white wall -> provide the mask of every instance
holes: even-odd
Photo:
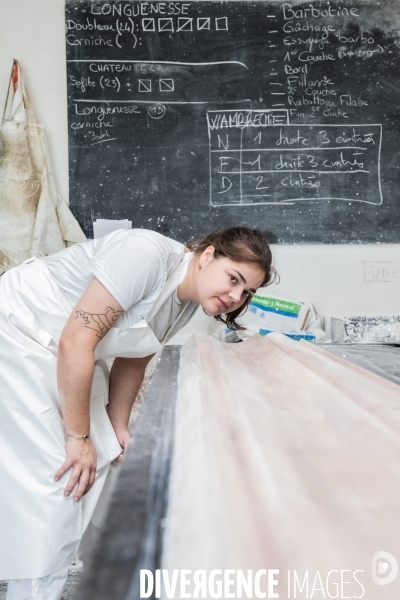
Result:
[[[68,200],[68,163],[66,65],[64,0],[1,0],[0,5],[0,106],[2,115],[13,58],[20,61],[33,106],[37,122],[45,126],[47,133],[47,140],[51,154],[51,163],[58,191],[63,198]]]
[[[311,298],[321,316],[361,314],[367,315],[400,314],[400,245],[392,245],[320,246],[277,246],[273,248],[282,282],[278,289],[296,296]],[[0,45],[1,51],[0,74],[0,107],[4,104],[5,96],[13,58],[17,58],[22,65],[38,122],[46,127],[53,169],[59,193],[68,200],[68,164],[65,49],[64,32],[64,0],[3,0],[0,9]],[[198,328],[204,328],[205,319],[199,317]]]

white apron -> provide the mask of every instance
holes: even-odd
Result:
[[[14,61],[9,88],[9,94],[12,99],[10,115],[5,119],[8,104],[7,99],[0,127],[0,273],[20,264],[34,253],[49,255],[75,243],[86,241],[86,237],[65,201],[58,196],[55,186],[47,154],[44,128],[36,123],[28,93],[26,89],[18,61]],[[16,89],[12,95],[15,85]]]
[[[87,495],[78,503],[62,494],[70,476],[71,470],[58,482],[54,482],[54,475],[65,459],[65,429],[61,414],[57,388],[56,369],[59,338],[73,306],[51,278],[43,261],[31,259],[0,277],[0,445],[1,450],[0,473],[0,579],[23,579],[44,577],[67,566],[75,557],[80,540],[92,516],[100,497],[111,463],[122,451],[106,412],[108,397],[108,371],[103,358],[126,357],[145,357],[160,350],[162,346],[148,325],[163,303],[179,284],[188,263],[184,259],[167,281],[159,298],[147,318],[124,330],[113,327],[98,345],[95,352],[95,366],[90,404],[91,436],[98,457],[96,481]]]

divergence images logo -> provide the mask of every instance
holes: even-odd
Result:
[[[398,565],[397,561],[393,555],[387,552],[383,551],[379,551],[374,554],[372,560],[372,577],[375,584],[380,585],[386,585],[392,582],[396,577],[398,573]],[[381,576],[387,574],[387,575],[382,577]]]

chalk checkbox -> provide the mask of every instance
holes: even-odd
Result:
[[[193,31],[193,19],[191,18],[187,18],[179,17],[178,20],[178,26],[177,31]]]
[[[211,28],[211,18],[207,17],[208,18],[198,18],[197,21],[197,30],[210,30]]]
[[[138,82],[138,91],[141,92],[151,92],[152,90],[152,83],[151,79],[139,79]]]
[[[222,17],[218,18],[215,18],[215,22],[216,30],[223,30],[228,31],[228,18],[226,17]]]
[[[142,30],[145,31],[150,31],[154,32],[155,30],[155,19],[153,18],[143,18],[142,21]]]
[[[158,30],[159,32],[166,31],[172,32],[174,31],[173,20],[172,18],[159,18],[158,21]]]
[[[159,88],[160,92],[173,92],[174,90],[174,80],[172,79],[161,79],[160,77],[159,84]]]

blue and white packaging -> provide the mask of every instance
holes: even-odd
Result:
[[[214,327],[210,334],[222,341],[233,342],[247,339],[257,333],[264,336],[272,332],[280,332],[296,340],[302,339],[314,343],[325,339],[325,332],[321,329],[320,320],[311,302],[306,300],[299,300],[275,295],[265,288],[259,288],[253,296],[246,313],[235,320],[246,329],[233,332],[224,325]]]

